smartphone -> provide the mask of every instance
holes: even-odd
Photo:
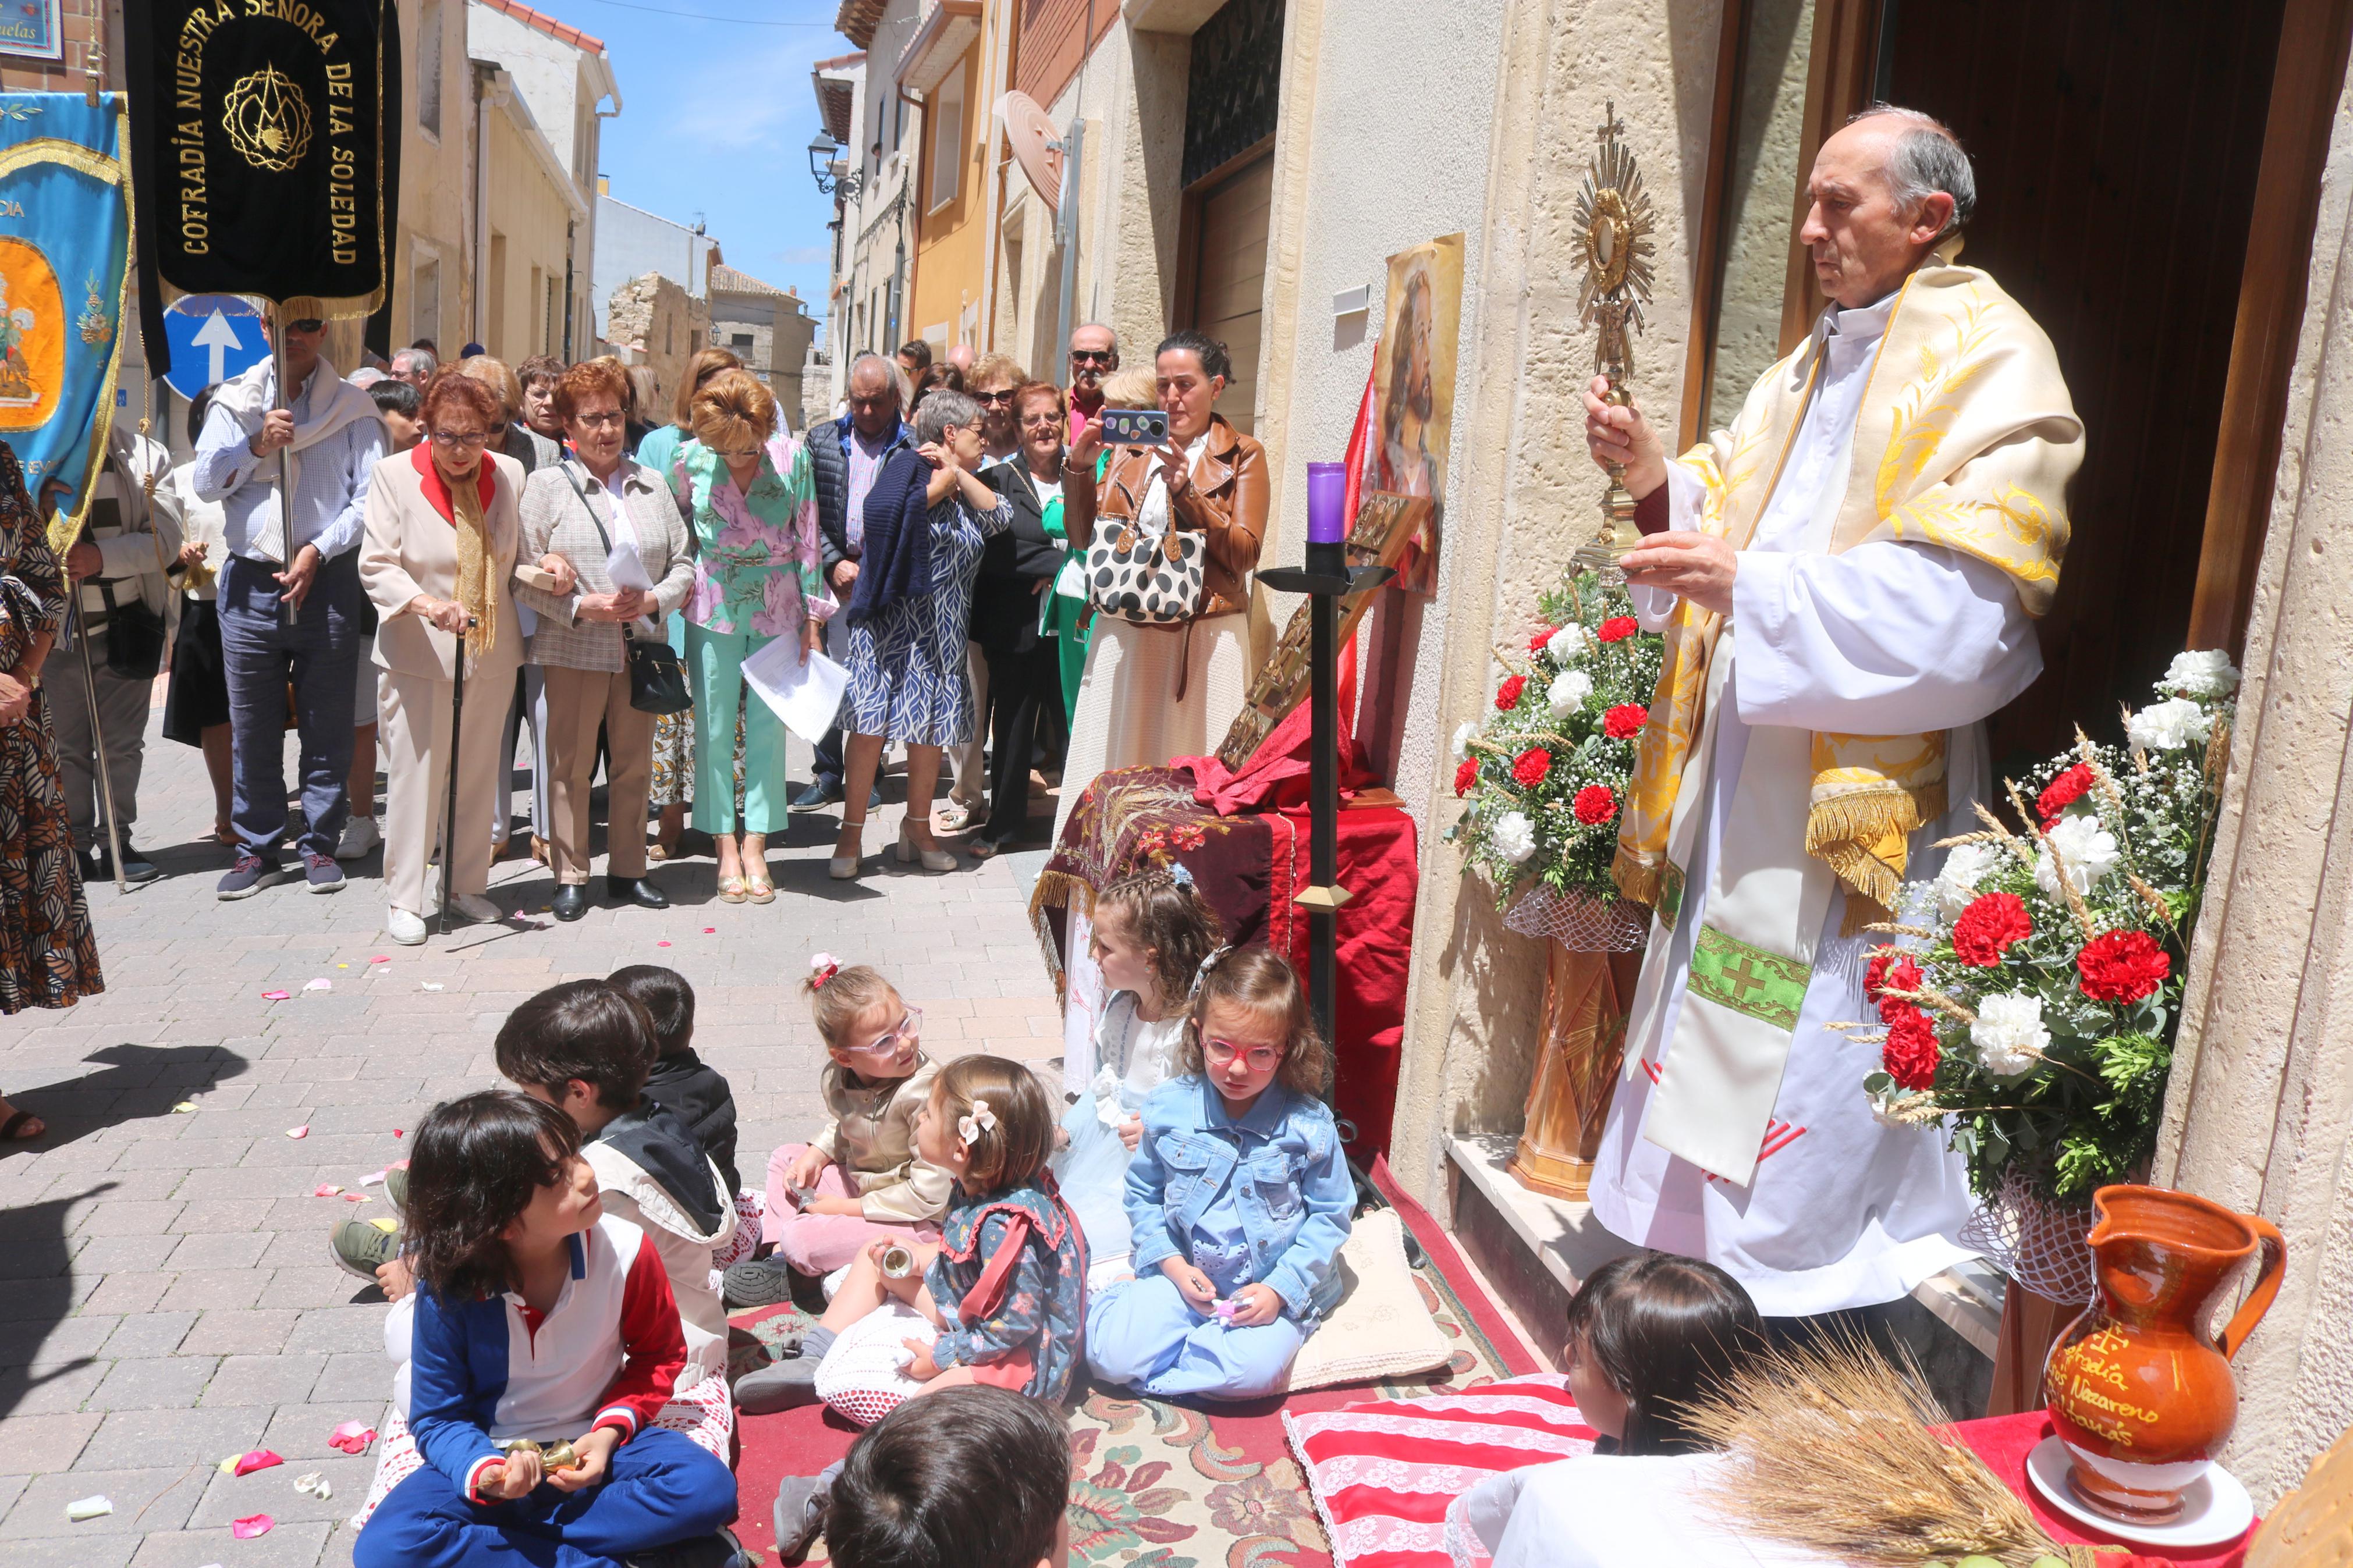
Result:
[[[1144,446],[1158,447],[1168,439],[1168,420],[1166,413],[1161,410],[1113,409],[1105,411],[1102,417],[1104,442],[1108,445]]]

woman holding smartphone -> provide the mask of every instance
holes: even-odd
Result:
[[[1101,423],[1091,423],[1070,446],[1064,465],[1065,523],[1071,547],[1083,552],[1098,528],[1131,526],[1148,539],[1178,528],[1207,535],[1203,602],[1195,619],[1173,626],[1141,625],[1099,613],[1095,617],[1062,777],[1057,834],[1077,799],[1099,773],[1114,768],[1162,765],[1174,757],[1211,752],[1242,710],[1250,683],[1270,647],[1266,613],[1252,589],[1270,500],[1264,448],[1213,410],[1232,373],[1226,346],[1193,329],[1166,338],[1155,356],[1159,407],[1167,416],[1167,440],[1160,446],[1113,446],[1099,482],[1095,458],[1103,443]]]

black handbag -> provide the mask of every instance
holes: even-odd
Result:
[[[106,606],[104,628],[107,668],[115,676],[125,680],[153,680],[161,668],[166,639],[166,619],[138,597],[119,605],[114,598],[111,580],[93,578],[89,583],[99,590]]]
[[[628,670],[631,705],[635,710],[657,715],[674,715],[690,711],[693,704],[681,657],[665,641],[649,641],[637,637],[627,625],[621,628]],[[566,463],[560,466],[596,531],[609,558],[612,548],[607,531]]]

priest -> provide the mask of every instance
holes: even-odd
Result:
[[[1714,1261],[1742,1280],[1767,1316],[1802,1316],[1891,1301],[1968,1254],[1957,1237],[1973,1206],[1961,1165],[1937,1129],[1882,1124],[1861,1087],[1881,1058],[1875,1033],[1836,1028],[1876,1016],[1863,992],[1869,954],[1905,881],[1935,874],[1937,839],[1970,830],[1989,783],[1982,721],[2021,693],[2042,668],[2033,623],[2050,608],[2067,532],[2064,489],[2081,459],[2083,435],[2048,337],[1989,275],[1957,261],[1977,193],[1969,161],[1946,126],[1917,111],[1876,105],[1825,142],[1810,174],[1802,239],[1830,304],[1805,342],[1759,379],[1730,427],[1672,461],[1640,408],[1610,405],[1598,378],[1587,395],[1588,448],[1598,465],[1621,464],[1647,538],[1623,563],[1646,628],[1665,633],[1665,659],[1624,806],[1616,880],[1655,912],[1617,1091],[1590,1187],[1595,1217],[1623,1239]]]

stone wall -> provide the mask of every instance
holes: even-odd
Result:
[[[640,412],[658,419],[666,416],[681,381],[687,358],[710,341],[710,310],[707,301],[690,297],[681,284],[656,271],[630,279],[613,291],[607,304],[607,340],[626,363],[652,367],[658,383],[657,407]]]
[[[2340,97],[2332,132],[2271,512],[2242,660],[2247,673],[2206,900],[2191,952],[2188,992],[2154,1179],[2268,1218],[2289,1237],[2288,1272],[2275,1305],[2236,1361],[2242,1399],[2238,1428],[2223,1458],[2266,1510],[2353,1420],[2353,721],[2352,552],[2345,548],[2345,519],[2353,513],[2353,451],[2343,439],[2353,408],[2353,99]]]

